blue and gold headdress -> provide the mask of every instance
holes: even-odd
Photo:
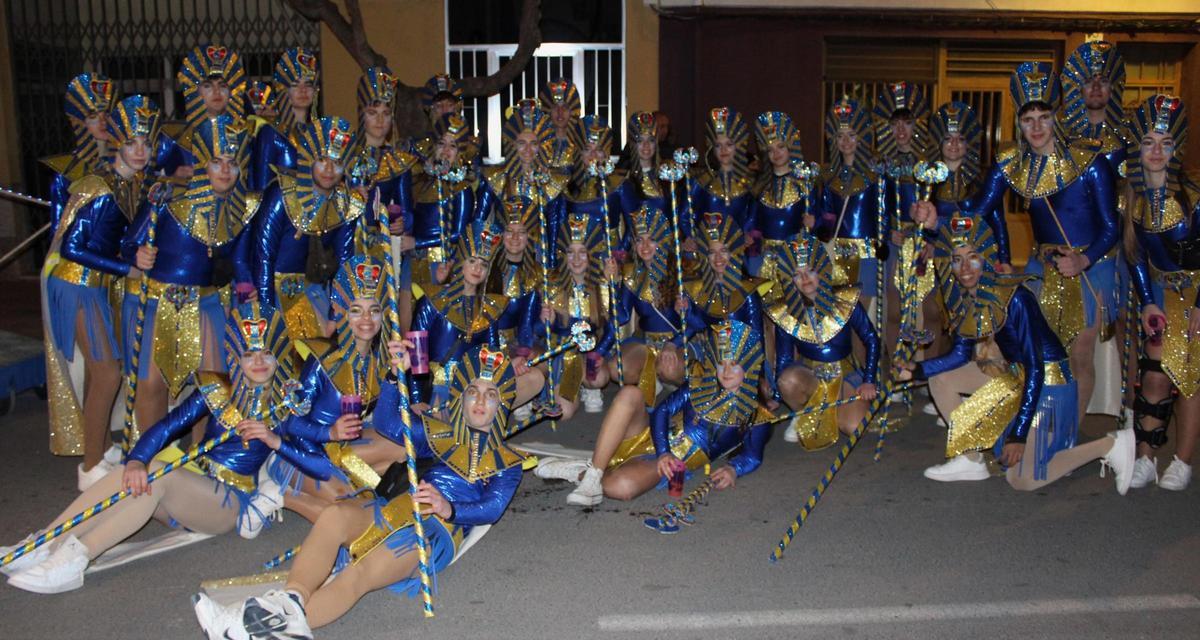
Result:
[[[422,106],[427,112],[431,109],[434,102],[443,98],[448,98],[460,102],[463,98],[463,90],[456,80],[445,74],[438,74],[431,77],[420,89],[420,97]]]
[[[942,105],[935,113],[931,121],[931,129],[933,140],[938,148],[936,156],[940,157],[940,147],[947,137],[953,134],[962,135],[966,149],[962,164],[957,173],[963,175],[968,183],[979,177],[981,170],[981,145],[984,133],[972,108],[966,103],[956,101]]]
[[[635,237],[648,234],[660,247],[666,247],[671,237],[672,230],[671,221],[664,211],[649,204],[643,204],[640,208],[629,215],[633,225],[629,232]]]
[[[595,144],[604,151],[606,156],[611,155],[614,141],[613,132],[603,117],[594,114],[578,118],[570,130],[571,141],[581,151],[591,144]]]
[[[360,113],[367,107],[377,103],[392,107],[396,96],[397,78],[388,67],[384,66],[368,68],[358,81],[356,94],[358,109]]]
[[[293,356],[292,343],[282,313],[278,313],[271,305],[254,300],[232,306],[226,319],[226,334],[223,341],[226,346],[226,363],[229,373],[229,382],[233,384],[233,401],[246,417],[265,414],[279,400],[283,390],[283,383],[295,378],[296,360]],[[245,373],[241,368],[241,356],[256,351],[268,352],[276,358],[275,375],[261,389],[271,390],[271,396],[264,397],[244,379]]]
[[[744,427],[750,424],[757,412],[758,383],[763,367],[764,357],[762,336],[749,325],[731,319],[714,325],[700,337],[702,374],[698,376],[694,373],[689,379],[692,406],[703,420],[720,426],[733,427]],[[726,391],[720,384],[716,373],[724,362],[733,362],[740,366],[745,374],[741,384],[735,391]]]
[[[546,83],[539,95],[540,102],[543,109],[548,113],[554,105],[565,105],[568,109],[572,119],[579,119],[581,112],[581,100],[577,87],[567,79],[560,79]]]
[[[709,110],[705,122],[705,138],[710,154],[715,149],[717,135],[727,135],[734,144],[735,152],[733,163],[734,171],[737,175],[744,176],[748,171],[748,145],[750,134],[749,128],[739,112],[728,107],[716,107]]]
[[[297,151],[300,157],[299,162],[310,166],[322,158],[327,158],[340,165],[345,165],[349,158],[349,152],[353,147],[355,136],[350,124],[347,120],[334,116],[325,116],[314,122],[300,126],[297,131]]]
[[[1099,41],[1085,43],[1076,49],[1067,59],[1061,74],[1061,84],[1063,97],[1064,125],[1073,132],[1084,134],[1089,126],[1085,96],[1086,87],[1095,76],[1110,81],[1110,96],[1105,108],[1107,122],[1116,126],[1124,119],[1122,96],[1126,74],[1124,62],[1116,46],[1108,42]]]
[[[914,126],[912,146],[916,153],[923,156],[927,153],[930,140],[928,119],[930,108],[921,87],[909,82],[901,82],[885,83],[883,90],[876,98],[872,112],[875,129],[875,143],[876,153],[883,158],[889,158],[897,154],[897,144],[894,138],[890,121],[899,113],[907,113],[911,116]]]
[[[1139,193],[1145,190],[1145,178],[1141,160],[1141,140],[1151,132],[1169,136],[1174,140],[1175,146],[1174,152],[1167,166],[1167,194],[1176,194],[1181,187],[1182,170],[1182,152],[1187,139],[1188,127],[1186,112],[1182,99],[1174,96],[1159,94],[1148,99],[1140,105],[1128,121],[1130,139],[1127,144],[1128,158],[1126,162],[1127,176],[1132,187]],[[1168,197],[1168,207],[1173,199]]]
[[[273,89],[271,84],[263,81],[253,81],[250,85],[247,91],[247,102],[250,108],[251,114],[258,115],[265,111],[272,110],[278,97],[277,93]]]
[[[550,146],[554,135],[554,131],[548,115],[539,107],[537,101],[530,99],[522,99],[511,107],[505,120],[503,128],[502,145],[504,155],[515,161],[516,153],[515,145],[517,137],[522,133],[533,132],[540,148],[539,157],[544,163],[549,157],[551,152]]]
[[[196,157],[195,170],[182,197],[170,201],[170,211],[187,233],[211,250],[234,241],[249,222],[255,211],[255,205],[246,206],[246,168],[251,150],[250,138],[245,122],[226,113],[214,118],[201,120],[191,135],[191,148]],[[239,169],[239,174],[232,190],[223,197],[218,197],[212,189],[207,164],[211,159],[224,155],[232,156]]]
[[[1001,275],[995,271],[998,255],[997,245],[989,225],[980,219],[955,215],[941,231],[935,247],[935,258],[939,274],[939,282],[952,331],[961,336],[973,339],[987,338],[1003,327],[1006,320],[1008,303],[1017,287],[1031,277],[1022,275]],[[961,286],[949,266],[954,250],[961,247],[973,247],[982,260],[982,271],[974,292],[970,293]]]
[[[445,114],[434,120],[433,129],[435,136],[435,142],[442,140],[448,133],[452,136],[459,150],[460,154],[465,151],[472,134],[472,126],[458,114]]]
[[[631,142],[635,142],[639,139],[648,137],[657,140],[657,127],[656,120],[652,112],[645,111],[640,111],[630,115],[628,126],[628,134]]]
[[[222,79],[227,83],[229,90],[229,101],[226,112],[240,118],[244,112],[243,99],[246,91],[247,79],[241,58],[237,53],[222,45],[210,44],[193,48],[184,59],[177,74],[177,81],[181,87],[185,100],[185,110],[187,125],[192,128],[196,127],[206,114],[199,88],[204,81],[217,78]]]
[[[228,114],[223,114],[215,118],[203,119],[192,132],[192,150],[197,159],[196,172],[205,171],[204,165],[214,157],[225,155],[233,156],[239,167],[244,171],[251,151],[247,129],[241,121]]]
[[[278,112],[276,124],[285,130],[295,124],[295,118],[288,94],[288,89],[302,81],[312,82],[314,96],[310,119],[316,116],[319,93],[319,61],[315,52],[305,48],[299,47],[289,49],[281,56],[274,67],[273,76],[274,88],[278,95],[277,102]]]
[[[109,112],[108,123],[108,132],[114,144],[120,146],[136,137],[145,137],[149,146],[153,148],[158,137],[160,122],[160,110],[152,99],[143,95],[134,95],[124,99]]]
[[[831,108],[825,120],[825,132],[830,152],[831,163],[836,168],[841,166],[842,160],[841,154],[837,151],[836,142],[839,132],[848,131],[855,133],[857,137],[859,150],[856,154],[856,162],[867,157],[874,143],[873,129],[871,125],[869,111],[856,100],[844,94]]]
[[[505,444],[504,437],[516,395],[516,376],[510,362],[503,352],[482,344],[467,351],[454,368],[450,381],[451,397],[449,422],[444,422],[428,416],[425,420],[426,435],[431,448],[439,459],[466,480],[473,482],[490,477],[508,468],[521,464],[525,457]],[[471,383],[477,379],[488,380],[498,388],[501,403],[487,432],[475,431],[468,426],[465,414],[464,395]]]
[[[769,271],[775,283],[766,302],[764,311],[779,327],[801,341],[813,344],[825,344],[840,333],[851,316],[859,298],[859,287],[855,285],[844,285],[840,282],[831,257],[825,245],[808,232],[802,232],[791,241],[773,248],[768,254],[772,267]],[[812,271],[818,280],[815,298],[810,301],[803,294],[795,282],[795,277],[804,271]]]
[[[386,296],[387,286],[385,265],[380,257],[359,254],[353,257],[341,265],[331,284],[331,301],[343,320],[351,303],[356,299],[367,299],[383,303]]]
[[[776,111],[760,113],[755,122],[755,132],[760,154],[765,156],[767,147],[773,143],[782,143],[787,148],[790,161],[793,165],[803,161],[803,155],[800,134],[793,121],[787,113]]]
[[[1036,102],[1044,103],[1049,106],[1051,111],[1057,109],[1060,89],[1058,79],[1053,73],[1052,64],[1044,62],[1024,62],[1016,67],[1010,79],[1010,93],[1018,112],[1029,104]]]
[[[565,233],[560,232],[556,241],[556,248],[560,256],[558,262],[563,273],[567,273],[566,254],[571,244],[582,244],[589,255],[587,277],[591,283],[603,282],[603,260],[607,257],[602,220],[587,213],[576,211],[567,214],[563,224]]]
[[[721,242],[736,257],[736,261],[740,261],[741,253],[744,248],[745,236],[734,216],[717,212],[706,212],[700,218],[699,223],[700,239],[699,248],[702,253],[707,253],[707,247],[709,242]]]
[[[97,142],[88,131],[84,120],[93,114],[106,114],[113,108],[115,91],[113,82],[103,75],[83,73],[73,79],[67,84],[64,99],[64,111],[68,117],[74,140],[74,155],[87,166],[99,160]]]
[[[454,249],[455,253],[455,261],[460,264],[469,258],[473,257],[481,259],[489,270],[497,253],[497,249],[502,241],[502,231],[482,220],[474,220],[464,230]]]

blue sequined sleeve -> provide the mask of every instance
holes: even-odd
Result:
[[[1057,339],[1052,336],[1037,336],[1030,318],[1033,313],[1041,314],[1036,297],[1030,292],[1022,287],[1015,293],[1008,306],[1008,315],[1004,326],[1000,331],[1004,336],[997,335],[997,343],[1002,344],[1006,360],[1021,364],[1025,373],[1020,405],[1009,432],[1008,441],[1024,442],[1037,412],[1045,379],[1044,362],[1041,347],[1044,338]],[[1010,352],[1014,344],[1020,350],[1016,353]]]
[[[495,523],[501,518],[512,499],[522,479],[522,471],[521,464],[508,468],[489,478],[485,482],[481,497],[476,500],[451,501],[454,511],[452,524],[476,526]]]
[[[670,438],[670,425],[672,417],[677,413],[684,410],[690,400],[690,395],[686,385],[673,392],[665,399],[654,407],[650,415],[650,424],[651,434],[657,457],[671,451],[669,442]]]
[[[86,267],[119,276],[127,275],[131,266],[119,258],[122,240],[126,230],[126,219],[111,195],[104,195],[94,199],[79,209],[63,236],[60,247],[61,256]]]
[[[1011,264],[1011,255],[1006,220],[1004,213],[1004,197],[1008,190],[1008,182],[1000,168],[994,165],[991,169],[979,192],[976,197],[972,198],[973,206],[966,209],[962,212],[969,216],[983,219],[991,228],[996,241],[999,262],[1005,264]]]
[[[879,337],[867,313],[860,304],[856,303],[855,307],[848,322],[853,330],[859,337],[865,348],[865,362],[862,373],[864,383],[877,384],[881,346]]]
[[[136,264],[136,254],[139,247],[148,242],[149,234],[151,205],[142,205],[133,220],[129,225],[121,241],[121,256],[123,261],[130,265]]]
[[[168,412],[166,416],[144,432],[128,455],[128,460],[136,460],[148,465],[153,458],[173,441],[188,433],[194,424],[202,418],[208,416],[210,412],[201,392],[196,389],[183,402]]]
[[[1105,257],[1108,252],[1115,246],[1120,236],[1120,220],[1117,210],[1117,200],[1114,188],[1116,179],[1106,159],[1098,154],[1083,175],[1088,182],[1093,208],[1099,218],[1100,233],[1083,254],[1089,258],[1090,263],[1094,264]]]
[[[275,296],[274,282],[276,257],[284,234],[291,226],[285,210],[283,200],[277,186],[269,190],[263,201],[263,205],[253,219],[252,256],[251,260],[254,281],[260,300],[274,306],[279,306]]]
[[[762,424],[749,429],[743,438],[740,451],[729,459],[729,463],[739,478],[756,470],[761,466],[766,442],[771,432],[771,424]]]
[[[914,379],[926,379],[966,365],[972,357],[975,341],[971,339],[956,335],[951,350],[945,354],[933,358],[929,358],[917,364],[914,374]]]

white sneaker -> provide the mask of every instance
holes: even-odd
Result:
[[[1157,470],[1157,459],[1146,456],[1141,456],[1135,461],[1130,488],[1143,488],[1159,481]]]
[[[113,444],[107,449],[103,455],[103,460],[114,468],[121,465],[124,453],[121,447],[117,444]]]
[[[203,593],[198,593],[193,596],[194,611],[198,622],[209,640],[248,640],[249,637],[242,624],[242,607],[228,607],[220,605]]]
[[[926,415],[940,415],[935,405],[931,402],[926,402],[922,407],[922,413]]]
[[[238,519],[238,534],[245,539],[254,539],[266,528],[270,527],[270,520],[283,508],[284,496],[283,488],[268,475],[260,473],[256,492],[251,498],[247,509]]]
[[[1102,464],[1112,468],[1114,472],[1118,492],[1121,496],[1126,494],[1133,478],[1136,455],[1136,444],[1133,431],[1123,429],[1108,434],[1114,438],[1114,442],[1108,453],[1102,458]]]
[[[798,422],[802,419],[799,417],[794,417],[788,424],[783,434],[783,441],[790,443],[799,443],[799,438],[797,430]]]
[[[928,468],[924,472],[924,476],[929,479],[942,482],[969,481],[977,481],[989,479],[990,475],[986,464],[980,455],[977,460],[972,460],[968,454],[961,454],[940,465],[936,465]]]
[[[312,640],[313,636],[307,621],[305,612],[298,594],[289,591],[273,590],[261,596],[248,599],[242,606],[242,624],[247,637],[254,640],[267,639]]]
[[[106,460],[103,459],[88,471],[84,471],[82,463],[77,466],[77,487],[80,492],[85,491],[117,467],[109,464]]]
[[[579,506],[596,506],[603,501],[603,490],[601,481],[603,476],[603,470],[593,467],[589,464],[585,471],[582,479],[576,488],[567,498],[567,504]]]
[[[50,543],[46,543],[21,556],[10,563],[0,568],[0,573],[11,576],[24,571],[44,561],[50,554]],[[36,538],[36,534],[27,537],[15,546],[0,546],[0,558],[4,557]]]
[[[44,594],[55,594],[82,588],[84,580],[84,571],[89,563],[88,550],[74,535],[68,535],[53,553],[40,563],[10,577],[7,584],[27,591]]]
[[[1181,491],[1187,488],[1191,478],[1192,472],[1191,465],[1183,462],[1177,457],[1174,457],[1171,463],[1162,475],[1158,483],[1161,488],[1173,491]]]
[[[512,418],[517,422],[524,422],[529,420],[532,415],[532,402],[528,402],[512,410]]]
[[[534,472],[537,477],[544,479],[553,479],[564,480],[578,485],[581,480],[580,476],[590,466],[588,461],[576,458],[542,458]]]
[[[585,413],[599,413],[603,411],[603,397],[600,389],[580,388],[580,395]]]

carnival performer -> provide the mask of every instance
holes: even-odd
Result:
[[[196,600],[197,620],[210,638],[246,638],[250,630],[274,627],[288,638],[312,638],[310,629],[325,626],[346,614],[366,593],[385,588],[415,597],[422,585],[418,575],[418,552],[412,500],[419,502],[431,569],[435,573],[447,567],[473,527],[498,523],[521,482],[523,456],[504,443],[504,435],[518,391],[515,371],[504,355],[481,344],[464,353],[452,379],[452,402],[445,420],[412,411],[404,405],[393,384],[385,384],[378,414],[378,433],[396,443],[404,442],[404,422],[411,422],[412,444],[419,461],[430,461],[414,494],[403,492],[391,498],[367,497],[344,501],[326,510],[310,531],[294,561],[285,588],[248,599],[238,607],[221,607],[200,593]],[[407,353],[402,346],[392,364],[401,370],[407,366]],[[345,566],[330,580],[336,564]]]
[[[687,323],[705,327],[729,319],[736,319],[750,326],[758,335],[762,336],[762,298],[759,292],[770,287],[770,283],[757,278],[744,278],[746,236],[732,215],[727,213],[706,212],[698,219],[697,244],[701,258],[695,268],[693,277],[685,281],[684,288],[688,306]]]
[[[609,379],[621,385],[637,385],[643,392],[646,405],[652,406],[662,384],[681,385],[684,375],[682,354],[686,301],[678,299],[678,282],[674,274],[675,269],[674,252],[670,249],[671,235],[671,222],[662,210],[644,206],[632,214],[629,235],[632,239],[634,260],[622,271],[616,307],[616,326],[622,327],[632,321],[636,323],[632,335],[621,340],[614,331],[606,332],[594,351],[608,357]],[[619,266],[612,259],[606,267],[609,276],[617,276]],[[617,361],[619,357],[622,371],[618,372]],[[618,357],[614,349],[622,350]]]
[[[114,85],[105,75],[96,73],[84,73],[75,77],[67,84],[64,99],[64,110],[72,131],[73,147],[69,153],[52,156],[40,161],[54,172],[50,188],[50,238],[54,236],[70,195],[69,188],[72,183],[102,167],[106,164],[112,151],[109,147],[107,115],[114,105]]]
[[[250,144],[243,123],[224,115],[202,121],[192,133],[191,149],[196,158],[195,171],[185,187],[176,187],[141,210],[122,239],[122,257],[140,272],[140,279],[127,278],[123,306],[125,374],[131,378],[129,393],[136,405],[136,425],[154,425],[166,414],[169,400],[178,397],[194,370],[223,371],[225,361],[220,332],[226,318],[214,273],[217,259],[229,258],[233,265],[235,288],[245,291],[250,288],[249,241],[248,228],[259,201],[259,194],[246,191],[244,179]]]
[[[973,109],[964,102],[951,102],[943,105],[932,115],[930,128],[934,146],[933,158],[946,164],[948,172],[947,179],[934,187],[930,199],[936,210],[937,230],[945,227],[953,217],[962,217],[962,212],[976,210],[975,200],[981,185],[981,149],[983,132]],[[926,405],[926,413],[940,414],[939,425],[946,426],[946,418],[961,402],[961,394],[970,393],[980,385],[983,372],[969,366],[960,369],[953,375],[937,376],[929,380],[929,392],[934,402]],[[937,291],[926,297],[922,308],[926,327],[941,327],[943,323],[942,303]],[[941,330],[934,330],[932,343],[926,349],[933,353],[946,352],[950,346],[950,336]],[[976,219],[978,224],[991,224],[1003,217],[1002,209]],[[933,229],[924,229],[926,241],[936,241],[937,231]],[[993,359],[1001,358],[997,352],[987,356]],[[931,270],[927,277],[937,278]]]
[[[540,269],[537,250],[529,240],[537,237],[538,218],[536,208],[533,204],[517,196],[511,196],[503,202],[506,223],[502,235],[503,260],[490,271],[485,290],[489,294],[501,294],[508,300],[507,305],[497,322],[499,342],[516,365],[527,359],[537,341],[535,334],[539,310],[538,291],[540,284]]]
[[[192,134],[201,121],[227,114],[237,120],[245,118],[244,100],[247,88],[246,74],[239,54],[222,45],[210,44],[194,47],[184,58],[175,79],[184,96],[185,128],[176,136],[160,135],[156,152],[155,168],[167,176],[185,181],[191,177],[196,158],[190,147]]]
[[[369,67],[360,78],[357,87],[358,127],[356,138],[355,161],[365,161],[374,170],[369,181],[379,192],[380,204],[393,209],[389,212],[398,222],[392,226],[394,233],[399,236],[399,218],[412,211],[412,169],[416,161],[415,157],[398,149],[395,144],[394,114],[397,79],[388,67]]]
[[[214,535],[251,527],[256,535],[262,524],[262,515],[251,508],[258,470],[272,450],[314,473],[321,472],[310,456],[282,440],[274,432],[285,404],[288,382],[294,372],[291,345],[281,319],[270,307],[254,301],[236,305],[223,325],[227,374],[209,371],[196,372],[197,388],[162,420],[146,431],[128,456],[123,469],[112,470],[81,495],[47,526],[47,530],[123,490],[131,491],[130,496],[76,525],[67,536],[53,540],[5,567],[11,585],[32,592],[50,594],[82,588],[85,571],[92,560],[142,529],[152,518],[166,525]],[[197,425],[203,425],[204,441],[212,441],[233,429],[243,439],[231,438],[190,463],[150,483],[147,476],[182,454],[170,444]]]
[[[579,157],[583,150],[576,135],[581,115],[581,103],[578,89],[570,80],[558,79],[546,83],[539,95],[540,107],[549,116],[554,132],[548,164],[560,172],[571,172],[579,163]]]
[[[373,413],[387,374],[385,350],[379,339],[383,325],[387,291],[386,266],[378,255],[356,255],[342,264],[332,282],[331,305],[335,325],[332,346],[323,353],[314,353],[307,357],[300,376],[301,389],[297,393],[297,402],[311,407],[307,414],[290,417],[280,428],[279,434],[301,449],[327,459],[328,472],[318,475],[308,474],[285,458],[275,460],[270,467],[270,480],[262,489],[263,494],[314,522],[325,508],[337,500],[376,487],[380,474],[394,458],[394,452],[376,437],[364,420]]]
[[[429,375],[415,378],[411,390],[413,406],[419,411],[448,401],[448,385],[464,353],[472,347],[484,344],[499,349],[498,320],[507,307],[508,299],[503,295],[486,292],[485,286],[500,244],[502,231],[481,220],[476,220],[469,225],[455,246],[452,258],[455,268],[444,285],[432,285],[416,306],[412,327],[413,331],[427,331],[431,358]]]
[[[704,122],[706,149],[703,158],[703,166],[697,169],[695,178],[692,183],[691,210],[688,215],[688,227],[695,228],[704,212],[717,212],[730,216],[738,227],[752,234],[755,251],[751,259],[753,273],[757,274],[757,266],[762,263],[756,248],[758,234],[754,234],[750,219],[754,182],[748,164],[748,147],[751,134],[749,127],[740,113],[728,107],[717,107],[709,110]]]
[[[631,216],[644,206],[670,214],[670,185],[660,181],[658,173],[661,160],[658,148],[657,126],[653,114],[644,111],[634,113],[629,119],[627,130],[627,141],[616,170],[622,172],[625,177],[620,193],[626,233],[621,245],[623,249],[629,249],[634,240],[629,231],[635,226]],[[681,223],[681,238],[690,238],[691,226],[685,216]]]
[[[277,118],[277,102],[278,94],[274,91],[270,82],[258,81],[253,81],[248,83],[246,94],[246,101],[248,105],[248,109],[246,117],[249,131],[254,135],[264,126],[269,126]]]
[[[1096,375],[1093,360],[1096,344],[1116,317],[1115,249],[1119,234],[1113,173],[1093,140],[1066,141],[1054,117],[1059,91],[1049,63],[1026,62],[1016,67],[1009,86],[1017,109],[1021,141],[1001,147],[973,209],[963,212],[972,217],[992,216],[989,226],[995,229],[1000,268],[1005,271],[1011,263],[1006,222],[999,214],[1004,195],[1010,191],[1027,201],[1036,249],[1024,272],[1043,277],[1037,292],[1045,319],[1071,355],[1071,370],[1078,384],[1080,419],[1092,395]],[[933,207],[926,203],[918,203],[917,207]]]
[[[539,296],[540,322],[550,326],[550,334],[558,337],[558,341],[570,340],[573,325],[582,320],[599,333],[610,326],[607,315],[609,309],[604,270],[606,252],[602,224],[583,212],[572,212],[565,221],[566,233],[560,236],[557,249],[560,253],[559,266],[550,283],[550,290]],[[561,420],[568,420],[574,415],[580,403],[589,414],[603,411],[603,400],[600,390],[608,383],[608,372],[602,370],[603,355],[572,352],[549,364],[548,384],[556,386],[555,396],[562,410]],[[542,330],[535,330],[534,337],[543,335]],[[547,350],[555,345],[543,345]]]
[[[104,457],[108,447],[110,414],[121,383],[121,352],[117,337],[118,320],[113,312],[114,282],[130,273],[130,266],[121,257],[121,239],[141,206],[145,189],[145,173],[158,134],[159,110],[152,100],[141,95],[126,98],[103,116],[107,131],[104,138],[115,148],[110,158],[95,157],[94,164],[78,164],[60,177],[89,165],[91,172],[70,183],[43,271],[43,315],[45,326],[51,451],[57,455],[84,455],[84,459],[77,469],[77,485],[82,492],[112,470],[117,460],[106,461]],[[89,93],[93,89],[109,91],[105,84],[77,78],[68,87],[68,109],[100,107],[104,99],[102,93]],[[82,398],[76,396],[70,366],[82,364]],[[84,129],[76,131],[81,137],[94,138]],[[91,152],[99,154],[99,148],[93,144]],[[80,150],[89,153],[86,141]],[[89,162],[81,154],[79,163]]]
[[[568,169],[572,172],[567,194],[566,212],[571,213],[581,213],[589,216],[603,233],[604,227],[603,215],[607,209],[608,229],[614,239],[619,239],[620,224],[623,218],[621,192],[624,187],[624,174],[614,172],[606,176],[601,174],[611,166],[607,164],[611,155],[613,143],[613,132],[599,116],[589,115],[575,120],[570,134],[573,141],[573,148],[577,149],[575,164]],[[554,241],[558,242],[567,229],[561,224],[556,229]],[[602,195],[607,195],[607,200],[602,199]]]
[[[297,164],[298,127],[309,124],[315,124],[318,118],[317,105],[317,95],[319,88],[319,62],[315,53],[303,47],[289,48],[278,60],[273,71],[273,89],[277,96],[274,105],[277,115],[271,126],[259,128],[254,139],[249,185],[252,191],[264,192],[271,181],[276,178],[277,169],[291,169]]]
[[[872,117],[875,127],[875,143],[879,175],[885,188],[884,209],[880,214],[890,232],[887,238],[889,248],[885,274],[888,284],[886,345],[895,346],[900,336],[902,318],[900,287],[904,286],[906,295],[921,299],[910,300],[908,304],[923,304],[924,294],[932,288],[933,273],[924,275],[925,282],[914,290],[907,286],[911,280],[908,271],[914,267],[913,253],[918,245],[915,237],[921,230],[910,218],[911,208],[917,199],[918,188],[913,170],[930,156],[929,105],[921,88],[912,82],[886,83],[874,103]],[[932,245],[920,244],[924,249],[924,263],[932,254]]]
[[[431,285],[444,283],[449,264],[451,251],[475,215],[475,189],[479,178],[471,167],[467,153],[472,129],[457,113],[440,116],[434,123],[434,135],[437,141],[424,165],[417,167],[414,182],[414,204],[406,216],[403,245],[410,253],[400,280],[402,290],[410,290],[413,283],[425,290]]]
[[[1029,492],[1042,487],[1098,458],[1114,470],[1118,492],[1124,496],[1131,481],[1134,463],[1134,437],[1131,430],[1121,430],[1084,444],[1077,444],[1078,429],[1077,392],[1065,348],[1045,320],[1034,294],[1025,285],[1030,276],[1005,276],[994,271],[1000,255],[991,227],[969,217],[954,217],[942,231],[936,247],[940,285],[955,343],[949,353],[917,363],[898,361],[899,379],[925,379],[947,374],[972,362],[982,344],[993,340],[1005,362],[950,415],[946,451],[948,462],[927,469],[924,476],[937,481],[983,480],[991,476],[980,450],[992,449],[997,460],[1007,468],[1006,479],[1013,488]],[[931,229],[936,223],[925,207],[916,211],[919,222]]]
[[[811,228],[813,222],[812,215],[820,204],[820,195],[815,186],[817,176],[797,175],[797,167],[802,172],[806,167],[801,147],[800,134],[793,121],[786,113],[774,111],[761,113],[754,123],[755,137],[763,160],[750,209],[749,231],[761,234],[763,246],[760,253],[764,256],[771,251],[784,245],[798,234],[803,226]],[[770,279],[771,273],[762,273],[752,266],[748,273]]]
[[[1128,140],[1125,130],[1122,96],[1126,77],[1125,63],[1116,46],[1108,42],[1096,41],[1082,44],[1067,58],[1061,73],[1063,100],[1062,124],[1071,138],[1089,138],[1100,143],[1099,151],[1108,162],[1114,176],[1118,175],[1121,162],[1125,159]]]
[[[644,494],[684,466],[693,472],[728,455],[728,464],[713,471],[711,477],[717,490],[733,487],[737,479],[759,468],[771,427],[763,421],[757,398],[764,357],[761,335],[745,324],[731,319],[697,335],[698,366],[678,388],[649,411],[638,388],[627,386],[619,391],[604,418],[591,460],[561,459],[543,461],[535,472],[540,477],[566,480],[578,485],[567,498],[569,505],[596,506],[606,497],[627,501]]]
[[[822,174],[822,198],[814,228],[816,235],[824,241],[832,242],[834,247],[835,282],[839,284],[861,283],[864,307],[869,307],[883,289],[883,283],[879,282],[876,253],[886,251],[886,238],[890,237],[889,217],[881,212],[877,178],[870,152],[874,137],[867,109],[854,99],[845,96],[837,100],[827,116],[825,126],[830,162]]]
[[[477,191],[475,220],[493,220],[498,226],[503,219],[502,204],[506,197],[516,195],[539,208],[539,233],[534,244],[543,256],[541,260],[545,266],[554,267],[553,241],[566,211],[566,191],[570,178],[569,172],[556,170],[550,163],[551,144],[554,130],[549,118],[537,105],[536,101],[525,99],[515,104],[505,121],[503,130],[504,164],[486,168]]]
[[[1128,173],[1125,250],[1129,258],[1131,276],[1141,303],[1141,325],[1147,338],[1139,365],[1141,383],[1135,386],[1134,429],[1139,453],[1131,485],[1138,489],[1156,481],[1161,488],[1180,492],[1188,486],[1192,473],[1192,460],[1200,430],[1200,349],[1195,338],[1200,332],[1200,269],[1196,239],[1200,221],[1200,187],[1183,172],[1181,159],[1189,130],[1184,105],[1178,97],[1157,94],[1141,104],[1129,120]],[[1160,479],[1157,473],[1157,460],[1149,456],[1167,441],[1167,425],[1174,407],[1178,441],[1175,455]]]
[[[336,231],[368,213],[366,193],[348,185],[347,166],[355,142],[349,123],[340,117],[324,117],[296,128],[296,160],[293,168],[275,167],[277,178],[262,197],[261,211],[253,220],[252,249],[253,284],[258,296],[282,312],[293,339],[319,339],[327,334],[328,296],[326,285],[330,263],[341,264],[354,252],[351,234]]]
[[[768,255],[774,280],[765,309],[774,324],[776,356],[776,380],[775,397],[793,411],[835,402],[855,394],[862,398],[848,405],[793,418],[782,435],[786,442],[801,442],[807,450],[815,450],[837,443],[840,433],[851,434],[865,416],[871,401],[875,398],[881,348],[879,337],[859,299],[860,295],[857,285],[835,285],[834,265],[823,244],[808,232],[803,232],[787,243],[776,245]],[[856,365],[852,351],[852,333],[865,345],[866,358]]]
[[[455,115],[462,117],[464,108],[462,87],[457,81],[446,74],[436,74],[427,80],[420,90],[420,98],[422,109],[426,113],[431,131],[434,124],[444,116]],[[432,137],[428,137],[416,143],[416,153],[423,159],[431,157],[436,141]]]

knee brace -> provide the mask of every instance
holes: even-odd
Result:
[[[1167,425],[1172,414],[1175,397],[1174,388],[1166,399],[1153,403],[1143,396],[1140,383],[1135,391],[1134,407],[1134,433],[1136,442],[1145,443],[1156,450],[1168,441],[1167,430]],[[1148,371],[1162,372],[1160,361],[1142,357],[1139,361],[1139,370],[1143,376]],[[1154,418],[1162,422],[1157,428],[1147,429],[1143,426],[1142,419],[1146,417]]]

